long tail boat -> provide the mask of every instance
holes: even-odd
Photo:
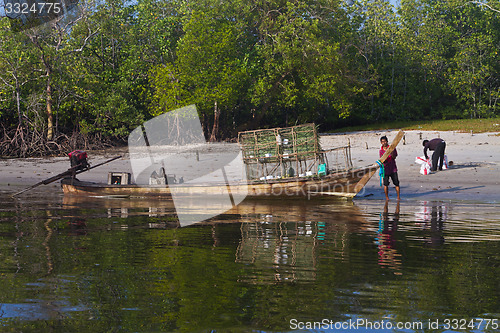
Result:
[[[241,195],[247,197],[284,197],[337,196],[341,197],[352,198],[362,191],[366,184],[396,147],[405,133],[400,130],[385,153],[377,162],[362,168],[353,168],[341,171],[331,171],[327,169],[314,175],[309,173],[283,177],[260,177],[256,179],[250,179],[245,182],[228,184],[227,182],[200,184],[174,183],[168,182],[168,185],[143,185],[131,184],[127,181],[116,183],[108,182],[109,184],[80,181],[73,177],[64,178],[61,182],[64,194],[95,196],[142,197],[171,197],[173,193],[186,196],[201,195],[227,195],[228,191],[234,195]],[[287,161],[293,160],[294,153],[298,160],[301,152],[294,150],[296,152],[275,154],[278,157],[273,165],[279,166],[278,159],[287,158]],[[255,160],[256,165],[263,159],[249,155],[248,150],[243,159],[246,165],[250,165],[249,161]],[[313,156],[320,156],[325,151],[320,151]],[[252,154],[257,154],[254,144]]]

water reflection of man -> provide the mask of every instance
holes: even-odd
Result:
[[[87,235],[87,227],[86,222],[84,219],[78,218],[74,218],[66,222],[69,228],[69,230],[68,234],[72,236],[78,236]]]
[[[439,246],[444,243],[443,230],[443,224],[446,219],[446,213],[443,206],[435,202],[432,207],[431,213],[430,226],[430,236],[426,243],[427,245],[434,246]]]
[[[395,270],[394,274],[401,275],[400,268],[401,264],[400,255],[397,251],[395,246],[396,242],[395,236],[400,218],[400,201],[397,202],[395,212],[392,221],[390,220],[388,210],[388,201],[385,201],[384,211],[379,222],[378,238],[379,260],[379,265],[388,267]]]

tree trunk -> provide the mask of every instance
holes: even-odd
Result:
[[[52,91],[50,74],[50,70],[47,70],[47,76],[46,103],[48,120],[47,125],[48,126],[47,133],[47,140],[53,140],[54,132],[53,118],[52,103]]]
[[[215,101],[214,106],[214,120],[213,127],[210,139],[209,141],[211,142],[215,142],[217,140],[217,136],[219,125],[219,119],[220,113],[218,108],[217,101]]]
[[[18,83],[16,79],[16,104],[18,116],[18,126],[22,128],[23,126],[23,121],[21,111],[20,98],[21,100],[20,93],[20,88]]]
[[[407,86],[407,65],[405,62],[404,69],[404,86],[403,103],[403,110],[406,114],[406,104]]]
[[[394,95],[394,77],[395,73],[394,66],[395,68],[394,59],[394,51],[393,53],[393,57],[391,62],[392,66],[391,77],[391,91],[390,100],[390,104],[391,114],[392,112],[392,107]]]

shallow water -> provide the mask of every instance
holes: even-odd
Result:
[[[400,205],[377,200],[333,201],[245,201],[234,210],[203,223],[179,228],[172,203],[152,200],[63,198],[59,191],[48,192],[38,188],[20,199],[12,199],[4,191],[0,196],[0,331],[101,332],[184,332],[315,331],[370,331],[370,325],[393,332],[396,323],[403,323],[402,332],[428,331],[435,322],[437,331],[496,331],[500,320],[500,208],[489,205],[446,202],[403,201]]]

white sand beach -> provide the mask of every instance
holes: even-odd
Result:
[[[404,141],[402,140],[397,147],[398,155],[396,160],[400,182],[402,199],[433,200],[461,200],[485,202],[500,202],[500,136],[496,133],[486,133],[476,134],[452,132],[406,131]],[[358,166],[365,165],[375,162],[379,157],[380,144],[379,140],[382,135],[387,135],[390,141],[396,136],[397,130],[387,131],[362,132],[323,136],[322,141],[323,146],[343,145],[350,139],[353,164]],[[423,156],[422,140],[441,137],[447,144],[445,152],[449,161],[453,161],[453,165],[449,169],[426,175],[420,175],[420,166],[415,161],[416,156]],[[378,173],[366,184],[364,193],[358,194],[357,198],[384,198],[383,189],[380,185]],[[390,197],[395,198],[395,188],[390,184]],[[433,152],[428,152],[429,158]]]
[[[500,137],[499,133],[484,133],[478,134],[450,132],[407,131],[404,138],[397,147],[398,155],[396,160],[401,187],[401,200],[441,200],[474,201],[486,203],[500,203]],[[6,159],[0,160],[0,192],[13,193],[66,170],[69,166],[69,159],[65,157],[48,158]],[[381,135],[387,135],[390,142],[398,130],[359,132],[325,135],[320,138],[323,149],[346,145],[350,141],[353,165],[360,167],[370,165],[379,158],[380,139]],[[414,162],[417,156],[423,156],[422,140],[435,138],[440,137],[447,142],[446,153],[449,161],[453,161],[453,166],[446,170],[427,175],[419,174],[420,166]],[[127,149],[120,149],[115,151],[99,152],[88,152],[90,163],[94,165],[118,155],[123,155],[123,158],[79,175],[79,179],[106,183],[108,171],[125,172],[132,172]],[[376,173],[355,200],[384,198],[383,189],[379,184],[379,178]],[[209,152],[207,156],[213,156],[219,159],[224,158],[220,146],[234,152],[235,144],[221,144],[214,152]],[[59,181],[49,185],[42,185],[49,191],[60,191]],[[394,186],[390,185],[390,197],[395,198]]]

